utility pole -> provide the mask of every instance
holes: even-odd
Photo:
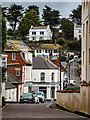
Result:
[[[59,46],[59,56],[60,68],[60,91],[61,89],[61,48]]]

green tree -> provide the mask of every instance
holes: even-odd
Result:
[[[17,24],[20,20],[23,15],[23,9],[22,5],[20,5],[12,4],[10,7],[9,9],[8,7],[7,14],[5,15],[13,31],[17,28],[16,27]]]
[[[82,7],[80,4],[77,8],[72,10],[72,14],[70,14],[69,18],[75,23],[81,25],[81,19]]]
[[[39,23],[41,23],[39,17],[38,19],[38,15],[36,11],[34,10],[30,10],[32,11],[27,12],[20,22],[19,21],[19,25],[18,30],[19,30],[21,35],[22,35],[24,38],[26,34],[27,35],[29,32],[30,27],[33,25],[33,26],[37,26],[41,24]]]
[[[33,10],[37,11],[38,16],[39,14],[39,7],[34,5],[30,5],[29,7],[28,5],[28,9],[26,9],[25,13],[28,12],[33,9]]]
[[[3,52],[6,45],[6,22],[5,17],[2,16],[2,50]]]
[[[62,33],[62,37],[68,40],[73,40],[74,32],[74,26],[73,22],[68,19],[64,18],[62,18],[61,21],[61,25]]]
[[[57,10],[52,10],[49,6],[45,5],[45,9],[43,9],[43,12],[42,17],[44,25],[50,25],[52,27],[56,25],[59,25],[60,23],[60,12]]]

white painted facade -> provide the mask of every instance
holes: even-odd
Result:
[[[60,50],[56,49],[58,50],[51,49],[53,50],[45,49],[40,49],[42,50],[38,49],[40,50],[35,50],[35,57],[42,57],[49,58],[51,52],[52,54],[52,58],[55,59],[59,56],[59,52],[58,51]]]
[[[82,39],[81,38],[81,25],[76,25],[75,23],[74,28],[74,38],[76,38],[78,40]]]
[[[59,87],[60,83],[60,74],[59,69],[33,69],[32,72],[32,78],[33,82],[32,85],[32,89],[35,91],[41,91],[40,88],[44,89],[43,88],[45,89],[46,87],[46,99],[49,100],[56,99],[56,91],[60,89],[60,85]],[[61,84],[62,88],[61,88],[63,91],[63,84],[64,76],[64,72],[61,72],[61,80],[62,80]],[[41,73],[45,73],[45,80],[43,83],[41,80]],[[52,99],[52,96],[52,89],[54,89],[54,95]],[[54,79],[52,82],[52,73],[54,73]]]
[[[39,26],[35,27],[31,26],[30,30],[29,31],[29,41],[34,41],[47,40],[51,40],[52,38],[52,33],[50,29],[49,25],[47,26],[41,26],[37,27]]]
[[[82,2],[82,81],[90,82],[90,0],[89,1],[89,2],[85,0]]]
[[[9,89],[5,90],[5,98],[6,102],[17,102],[17,95],[16,97],[17,93],[17,88],[12,88],[14,89]]]

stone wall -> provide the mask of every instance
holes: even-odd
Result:
[[[74,112],[74,111],[78,111],[83,113],[88,114],[90,115],[90,85],[87,85],[85,84],[80,87],[80,92],[78,91],[68,91],[70,90],[66,91],[57,91],[57,104],[61,106]]]

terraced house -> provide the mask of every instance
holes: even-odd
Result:
[[[59,48],[60,46],[59,45],[55,43],[56,44],[42,44],[38,47],[35,49],[35,57],[43,57],[48,59],[51,58],[49,59],[54,59],[58,57],[59,55]]]
[[[6,55],[8,55],[7,60],[7,69],[8,73],[12,74],[14,76],[20,80],[20,81],[24,83],[20,85],[16,84],[18,85],[16,85],[18,93],[17,91],[17,93],[19,97],[18,98],[18,102],[20,97],[20,96],[22,93],[29,92],[31,88],[30,89],[30,84],[32,80],[31,74],[32,68],[32,50],[21,41],[17,41],[11,40],[8,43],[7,41],[7,46],[5,50]]]

